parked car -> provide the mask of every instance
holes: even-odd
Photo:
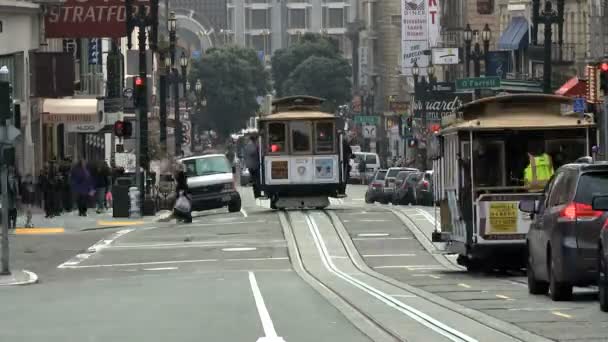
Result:
[[[545,294],[549,292],[551,298],[556,301],[571,299],[573,286],[586,286],[596,284],[598,279],[598,242],[602,228],[608,217],[608,213],[592,209],[593,196],[608,192],[608,163],[572,163],[560,167],[545,188],[543,195],[539,201],[521,201],[519,205],[521,211],[532,214],[533,218],[527,237],[528,255],[527,275],[529,292],[533,294]]]
[[[384,198],[379,202],[386,204],[393,199],[393,194],[395,191],[395,186],[397,175],[402,171],[419,171],[413,168],[399,167],[393,167],[388,169],[385,179],[384,192]]]
[[[598,265],[598,281],[599,295],[600,309],[605,312],[608,312],[608,219],[602,225],[602,229],[600,233],[600,237],[598,245],[598,256],[599,260]],[[592,206],[593,210],[600,210],[605,212],[608,211],[608,196],[606,195],[594,197]]]
[[[229,212],[237,212],[241,210],[241,198],[236,188],[235,175],[235,168],[230,166],[228,159],[222,154],[210,154],[206,155],[189,157],[180,159],[179,162],[185,166],[188,186],[192,197],[192,210],[196,211],[228,207]]]
[[[373,203],[378,200],[383,196],[384,180],[387,172],[384,168],[376,171],[371,180],[368,186],[367,190],[365,194],[365,203]]]
[[[421,205],[428,206],[432,206],[434,201],[433,190],[433,170],[428,170],[423,173],[423,177],[420,177],[416,185],[416,192],[415,190],[416,198],[416,204]]]
[[[410,204],[416,204],[417,200],[416,185],[422,177],[422,173],[418,171],[401,171],[407,174],[406,177],[396,189],[393,195],[392,203],[405,205]]]

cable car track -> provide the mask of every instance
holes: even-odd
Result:
[[[424,326],[433,332],[453,341],[464,342],[473,342],[478,340],[455,329],[417,309],[405,303],[369,284],[369,280],[358,279],[339,269],[332,261],[318,226],[311,213],[322,213],[327,216],[336,234],[350,261],[362,276],[372,278],[386,286],[395,287],[414,296],[419,297],[408,289],[394,282],[389,282],[381,277],[369,272],[357,262],[352,250],[346,242],[344,237],[336,226],[337,224],[327,210],[317,210],[309,211],[295,211],[304,215],[306,223],[315,243],[319,257],[328,271],[352,286],[361,290],[385,304]],[[301,243],[293,232],[292,212],[282,212],[278,215],[283,217],[282,223],[285,229],[289,231],[295,241],[295,246],[297,250],[297,261],[305,272],[326,289],[338,296],[352,308],[364,316],[378,328],[399,341],[407,341],[404,337],[383,323],[376,320],[369,314],[362,310],[354,303],[322,280],[303,264],[300,248]],[[498,333],[520,341],[524,341],[494,328],[481,322],[477,322]],[[457,310],[451,309],[444,306],[449,311],[460,314]]]

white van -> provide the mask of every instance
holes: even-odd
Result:
[[[356,180],[356,179],[360,180],[361,178],[358,167],[359,163],[364,159],[366,163],[366,174],[368,177],[374,174],[380,167],[380,160],[378,154],[369,152],[353,152],[353,157],[350,162],[351,168],[350,175],[350,179]]]

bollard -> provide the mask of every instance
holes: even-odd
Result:
[[[130,217],[140,218],[141,216],[140,203],[140,192],[137,187],[130,187],[129,189],[130,207],[129,213]]]

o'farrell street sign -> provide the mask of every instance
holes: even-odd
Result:
[[[456,90],[470,90],[481,89],[498,88],[501,86],[501,82],[500,77],[496,77],[492,76],[493,77],[486,77],[470,78],[460,79],[456,80]]]

